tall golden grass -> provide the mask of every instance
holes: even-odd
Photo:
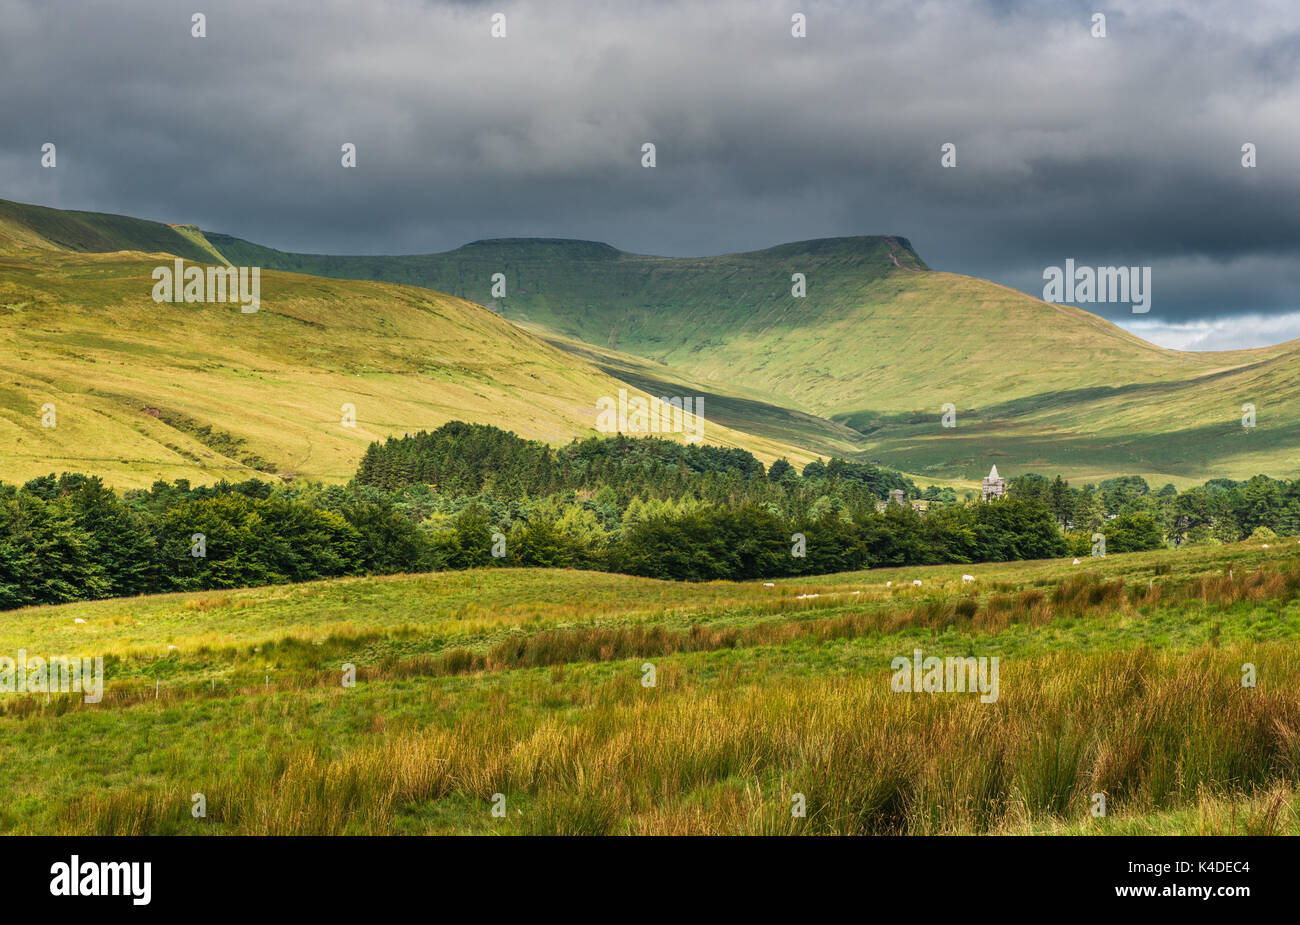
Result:
[[[371,738],[342,752],[325,742],[279,747],[243,756],[232,772],[207,785],[207,819],[190,818],[190,787],[170,780],[148,791],[88,793],[64,802],[57,822],[65,832],[114,834],[194,831],[260,834],[384,833],[401,823],[404,831],[500,831],[581,834],[642,833],[930,834],[1101,828],[1148,815],[1242,804],[1254,810],[1210,825],[1241,831],[1298,831],[1294,793],[1300,773],[1300,669],[1295,643],[1266,643],[1171,653],[1141,649],[1101,654],[1061,653],[1001,663],[1001,699],[987,705],[971,694],[894,694],[887,672],[764,681],[734,673],[708,681],[688,679],[672,661],[662,664],[657,688],[642,688],[635,669],[617,673],[571,710],[519,710],[519,698],[541,698],[547,685],[502,692],[440,724],[375,729]],[[1241,687],[1241,666],[1247,660],[1259,667],[1259,687]],[[490,817],[490,800],[503,793],[511,810],[502,821]],[[1106,794],[1106,819],[1089,815],[1094,793]],[[795,794],[806,799],[806,817],[793,816]]]

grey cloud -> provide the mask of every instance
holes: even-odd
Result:
[[[1064,261],[1152,265],[1159,322],[1294,312],[1300,232],[1300,76],[1300,8],[1289,2],[962,3],[916,2],[582,2],[460,3],[204,0],[208,39],[189,37],[189,10],[168,2],[0,2],[0,109],[7,117],[0,143],[0,196],[62,207],[111,211],[203,226],[285,249],[358,253],[406,253],[447,249],[480,237],[538,235],[599,239],[632,251],[676,255],[732,252],[812,237],[889,232],[908,236],[931,266],[990,278],[1039,293],[1043,267]],[[358,144],[359,168],[344,172],[337,159],[344,140]],[[59,144],[58,171],[37,166],[43,141]],[[1090,16],[1098,6],[1108,16],[1108,38],[1090,38]],[[809,38],[789,38],[790,13],[807,12]],[[490,39],[487,18],[506,12],[509,38]],[[957,143],[958,168],[939,168],[939,145]],[[642,141],[658,145],[658,169],[639,167]],[[1239,166],[1243,141],[1258,145],[1259,167]],[[1127,306],[1096,307],[1121,321]]]

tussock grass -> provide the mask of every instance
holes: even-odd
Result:
[[[832,592],[820,600],[799,600],[787,593],[745,607],[743,621],[672,626],[661,621],[669,615],[635,617],[633,624],[564,626],[548,621],[511,622],[505,633],[489,632],[477,648],[455,643],[464,635],[429,639],[416,624],[400,624],[382,631],[347,627],[322,638],[291,635],[242,646],[199,646],[185,657],[108,659],[108,674],[127,674],[109,685],[105,700],[124,707],[160,698],[155,678],[168,678],[167,697],[175,700],[261,690],[301,690],[339,684],[341,665],[363,659],[356,674],[366,682],[425,677],[440,677],[732,649],[895,636],[916,629],[977,635],[1045,625],[1057,620],[1142,619],[1144,615],[1175,614],[1241,604],[1286,604],[1300,593],[1300,564],[1270,563],[1250,571],[1225,569],[1223,575],[1132,584],[1085,574],[1070,576],[1049,590],[1030,587],[1014,593],[992,592],[982,601],[976,591],[958,588],[919,598],[910,587],[903,596],[866,595],[847,599]],[[186,601],[184,607],[208,610],[251,607],[252,601],[210,596]],[[49,706],[31,697],[28,702],[0,701],[0,711],[31,715]],[[399,654],[403,643],[437,649],[407,656]],[[1213,622],[1205,638],[1218,646],[1223,623]],[[215,665],[223,668],[218,676],[192,677]],[[53,707],[63,711],[82,707],[78,701]],[[569,617],[575,612],[566,606],[558,612]],[[366,660],[366,653],[388,652]]]
[[[813,834],[1246,832],[1299,834],[1300,718],[1300,562],[1243,544],[1209,551],[1117,555],[1079,567],[1053,562],[977,566],[973,586],[959,583],[961,568],[898,569],[778,583],[679,585],[618,576],[521,570],[341,581],[205,595],[177,595],[14,611],[0,620],[0,638],[33,640],[29,652],[69,635],[103,633],[116,640],[103,704],[89,705],[70,695],[0,695],[0,831],[92,833],[736,833]],[[916,647],[937,654],[1001,655],[1000,699],[984,705],[975,694],[893,694],[888,661]],[[1090,817],[1092,793],[1106,794],[1108,816]],[[340,686],[344,662],[357,664],[357,686]],[[207,797],[207,818],[189,815],[195,792]],[[1258,687],[1241,687],[1242,665],[1256,665]],[[656,665],[657,686],[641,686],[643,662]],[[507,797],[506,819],[490,815],[496,792]],[[795,793],[807,800],[806,817],[789,813]]]
[[[1275,644],[1260,652],[1202,650],[1185,657],[1144,650],[1084,656],[1063,653],[1003,666],[1002,699],[990,705],[965,697],[894,694],[881,673],[857,677],[785,679],[781,684],[697,685],[679,676],[659,690],[643,690],[629,672],[606,682],[586,710],[571,716],[552,714],[537,723],[500,698],[445,726],[379,736],[339,754],[318,744],[278,747],[238,758],[234,771],[207,789],[209,818],[222,831],[262,834],[386,832],[404,807],[450,801],[465,808],[460,827],[535,832],[894,834],[980,832],[1084,824],[1093,792],[1106,793],[1110,820],[1192,809],[1207,800],[1274,798],[1268,830],[1294,827],[1282,810],[1300,775],[1300,703],[1293,693],[1300,681],[1293,647]],[[63,805],[58,819],[61,830],[107,834],[192,830],[188,794],[174,787],[138,792],[88,793]],[[1266,663],[1269,686],[1241,688],[1237,670],[1247,654]],[[488,810],[495,792],[524,812],[493,821]],[[807,799],[807,818],[791,817],[790,800],[798,792]]]

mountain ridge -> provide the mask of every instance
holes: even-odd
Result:
[[[1296,474],[1300,447],[1300,371],[1300,341],[1233,352],[1182,352],[1159,347],[1080,307],[1052,304],[1003,285],[929,268],[902,235],[870,235],[821,238],[713,257],[660,257],[627,253],[602,242],[560,238],[486,238],[443,253],[391,257],[293,254],[200,228],[90,213],[68,213],[0,201],[0,252],[44,260],[61,253],[105,253],[98,248],[172,246],[192,259],[262,267],[273,274],[307,274],[297,286],[319,286],[328,279],[412,286],[476,304],[619,382],[621,375],[667,394],[712,394],[720,425],[742,434],[764,433],[771,451],[797,446],[814,455],[853,446],[859,454],[922,478],[953,482],[978,480],[994,462],[1006,474],[1043,470],[1085,480],[1134,473],[1182,484],[1218,477]],[[1259,427],[1242,428],[1245,406],[1259,407]]]

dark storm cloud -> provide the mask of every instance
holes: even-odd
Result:
[[[669,255],[726,253],[823,235],[906,234],[932,267],[985,276],[1040,294],[1043,267],[1064,263],[1151,265],[1155,284],[1151,315],[1131,316],[1126,306],[1090,306],[1160,342],[1236,346],[1300,335],[1300,126],[1300,9],[1292,2],[999,3],[650,2],[420,3],[413,0],[200,2],[209,37],[190,38],[190,9],[172,2],[0,2],[0,179],[3,198],[197,224],[285,249],[357,253],[408,253],[447,249],[480,237],[538,235],[599,239],[628,250]],[[339,147],[346,140],[358,145],[358,168],[341,169]],[[58,144],[58,169],[39,168],[40,145]],[[808,38],[790,38],[790,15],[807,13]],[[489,37],[489,16],[506,13],[507,39]],[[640,145],[657,144],[658,168],[640,168]],[[958,167],[938,166],[943,142],[957,144]],[[1107,38],[1089,35],[1094,10],[1107,15]],[[1243,169],[1240,148],[1257,144],[1259,167]]]

